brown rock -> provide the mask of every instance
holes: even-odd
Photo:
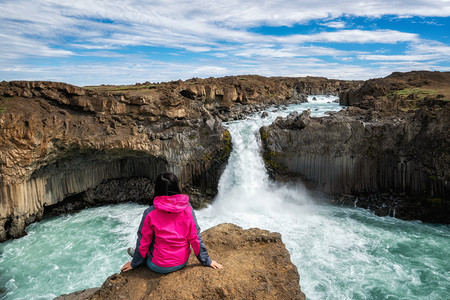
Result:
[[[116,95],[106,92],[98,93],[61,83],[47,82],[1,82],[0,87],[0,104],[6,107],[0,114],[0,241],[25,235],[25,226],[41,218],[45,208],[54,205],[68,198],[85,198],[83,194],[108,181],[136,177],[153,179],[161,172],[168,169],[178,174],[182,184],[189,184],[204,192],[216,192],[221,166],[227,159],[230,150],[224,151],[224,145],[230,142],[223,139],[225,131],[220,122],[215,122],[211,129],[202,118],[202,103],[187,103],[181,97],[162,99],[150,94],[146,97],[130,94]],[[94,204],[118,202],[114,197],[95,198]],[[122,201],[132,201],[130,197],[120,197]],[[12,99],[5,96],[9,91],[13,91]],[[26,94],[35,95],[31,98],[22,97]],[[158,108],[164,104],[164,111]],[[143,113],[147,108],[149,113]]]
[[[62,295],[58,297],[57,297],[53,300],[82,300],[89,299],[93,294],[99,290],[99,288],[92,288],[88,289],[79,291],[69,294]]]
[[[289,253],[282,242],[280,234],[254,228],[246,230],[232,224],[221,224],[206,231],[202,234],[206,246],[212,258],[220,262],[225,268],[218,270],[202,266],[192,254],[187,266],[181,270],[167,275],[162,275],[155,273],[144,267],[124,273],[111,275],[98,291],[87,299],[95,300],[106,299],[110,300],[115,299],[284,299],[306,299],[300,288],[297,267],[291,263]]]
[[[341,105],[358,105],[368,99],[370,106],[379,101],[369,101],[375,99],[379,100],[382,96],[388,98],[390,102],[399,101],[403,99],[417,100],[418,99],[422,100],[426,97],[434,99],[445,99],[450,100],[450,72],[413,71],[411,72],[395,72],[388,76],[383,78],[370,79],[357,86],[341,91],[339,95]]]

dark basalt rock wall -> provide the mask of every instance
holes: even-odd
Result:
[[[448,104],[433,110],[425,106],[417,110],[392,114],[386,114],[381,110],[353,108],[321,118],[311,118],[308,110],[301,114],[293,113],[285,119],[280,118],[269,127],[264,127],[260,130],[264,148],[264,158],[274,177],[284,175],[300,177],[314,185],[318,190],[335,196],[334,203],[356,205],[372,209],[381,215],[394,215],[406,219],[419,219],[424,221],[449,223],[450,201],[450,154],[449,147],[450,109]]]

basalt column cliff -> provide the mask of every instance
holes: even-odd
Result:
[[[264,147],[264,159],[275,178],[284,175],[302,178],[311,183],[319,190],[334,196],[333,202],[359,206],[370,209],[381,215],[388,215],[406,219],[418,219],[424,221],[450,223],[450,138],[449,134],[450,122],[450,73],[430,72],[412,72],[408,73],[394,73],[386,78],[369,80],[360,87],[341,92],[340,100],[343,105],[351,105],[348,109],[322,118],[310,118],[310,112],[294,113],[284,119],[280,118],[270,126],[260,129]]]
[[[42,218],[43,213],[59,207],[59,211],[63,212],[88,206],[125,201],[149,202],[152,197],[154,179],[162,170],[171,170],[179,176],[182,185],[192,196],[193,206],[200,206],[202,196],[213,196],[217,191],[217,186],[221,171],[231,150],[230,134],[222,127],[222,121],[240,118],[267,105],[305,101],[305,93],[322,93],[335,94],[356,84],[347,82],[322,78],[267,78],[255,76],[195,79],[158,84],[143,83],[130,86],[102,86],[82,88],[62,83],[17,81],[0,83],[0,241],[22,236],[27,225]]]
[[[93,203],[97,201],[114,202],[121,200],[149,201],[151,194],[138,191],[151,191],[148,184],[160,172],[167,169],[179,174],[181,181],[206,191],[216,189],[221,163],[227,159],[230,141],[219,119],[203,117],[200,106],[183,100],[181,96],[177,98],[164,98],[153,95],[141,96],[126,94],[96,93],[65,84],[44,82],[13,82],[1,84],[5,108],[0,118],[1,138],[1,174],[0,195],[1,199],[0,240],[22,235],[27,224],[41,218],[45,207],[53,205],[69,197],[83,196]],[[99,185],[114,186],[110,180],[121,180],[124,188],[120,192],[129,194],[121,196],[116,194],[113,198],[101,199]],[[141,177],[148,180],[135,180]]]

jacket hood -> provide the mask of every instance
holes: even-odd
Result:
[[[187,195],[181,194],[176,194],[178,195],[164,196],[159,196],[154,198],[153,205],[154,205],[156,209],[158,209],[169,212],[180,212],[184,210],[189,204],[189,198]]]

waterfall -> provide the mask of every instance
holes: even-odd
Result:
[[[310,197],[305,189],[301,186],[288,186],[275,183],[270,181],[260,152],[261,148],[261,142],[259,132],[260,127],[269,125],[279,116],[285,116],[295,110],[299,111],[310,108],[314,117],[324,115],[326,111],[341,109],[336,103],[332,102],[335,98],[328,96],[310,96],[311,103],[290,106],[283,109],[274,108],[268,111],[268,116],[262,119],[259,114],[252,115],[245,120],[235,121],[225,124],[231,133],[233,144],[233,150],[230,156],[227,167],[219,181],[219,192],[213,206],[221,214],[233,214],[251,211],[264,214],[283,213],[293,208],[299,209],[299,205],[306,205],[311,203]],[[291,203],[298,204],[292,208]]]

